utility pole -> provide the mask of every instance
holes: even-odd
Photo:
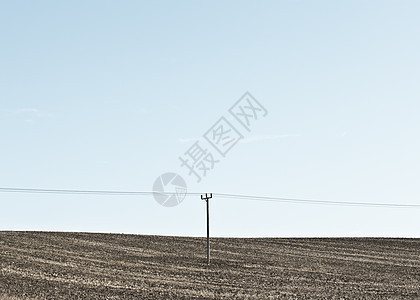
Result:
[[[212,197],[212,193],[208,194],[206,192],[205,196],[201,195],[201,199],[206,201],[207,222],[207,264],[210,264],[210,245],[209,228],[209,199],[213,198]]]

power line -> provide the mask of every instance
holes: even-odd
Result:
[[[349,206],[379,207],[400,208],[420,208],[420,204],[409,204],[387,203],[364,202],[352,201],[338,201],[324,200],[306,199],[292,198],[274,197],[236,194],[220,193],[212,193],[219,198],[255,201],[276,202],[290,203],[311,204],[326,205]],[[85,190],[63,189],[45,189],[23,188],[13,188],[1,187],[0,192],[7,193],[53,194],[80,195],[118,196],[150,196],[155,193],[152,191],[125,191],[103,190]],[[194,196],[201,195],[201,193],[187,192],[184,196]],[[174,193],[167,193],[168,195],[172,195]]]
[[[36,193],[59,194],[71,194],[94,195],[151,195],[154,193],[150,191],[122,191],[100,190],[81,190],[59,189],[45,189],[23,188],[0,188],[0,192],[23,193]]]
[[[256,201],[281,202],[301,203],[312,204],[338,205],[353,206],[359,206],[382,207],[409,208],[420,208],[420,204],[408,204],[386,203],[365,202],[343,201],[320,200],[310,199],[287,198],[275,197],[257,196],[243,195],[221,194],[216,194],[219,198],[223,198],[238,199]]]

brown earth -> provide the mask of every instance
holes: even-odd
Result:
[[[206,263],[206,243],[204,238],[149,236],[110,234],[30,232],[0,232],[0,295],[0,299],[230,299],[290,299],[320,298],[335,299],[376,299],[420,299],[420,239],[354,238],[272,238],[249,239],[215,238],[211,240],[212,262],[208,267]]]

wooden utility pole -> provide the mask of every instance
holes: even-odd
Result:
[[[207,264],[210,264],[210,244],[209,220],[209,199],[213,198],[212,197],[212,193],[208,194],[206,192],[205,196],[201,195],[201,199],[206,201],[207,222]]]

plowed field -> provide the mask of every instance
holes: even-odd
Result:
[[[352,238],[261,238],[257,239],[215,238],[211,240],[212,263],[206,264],[206,241],[202,238],[171,237],[110,234],[33,232],[0,232],[0,295],[0,299],[103,299],[285,299],[323,298],[350,299],[363,298],[420,299],[420,239]]]

